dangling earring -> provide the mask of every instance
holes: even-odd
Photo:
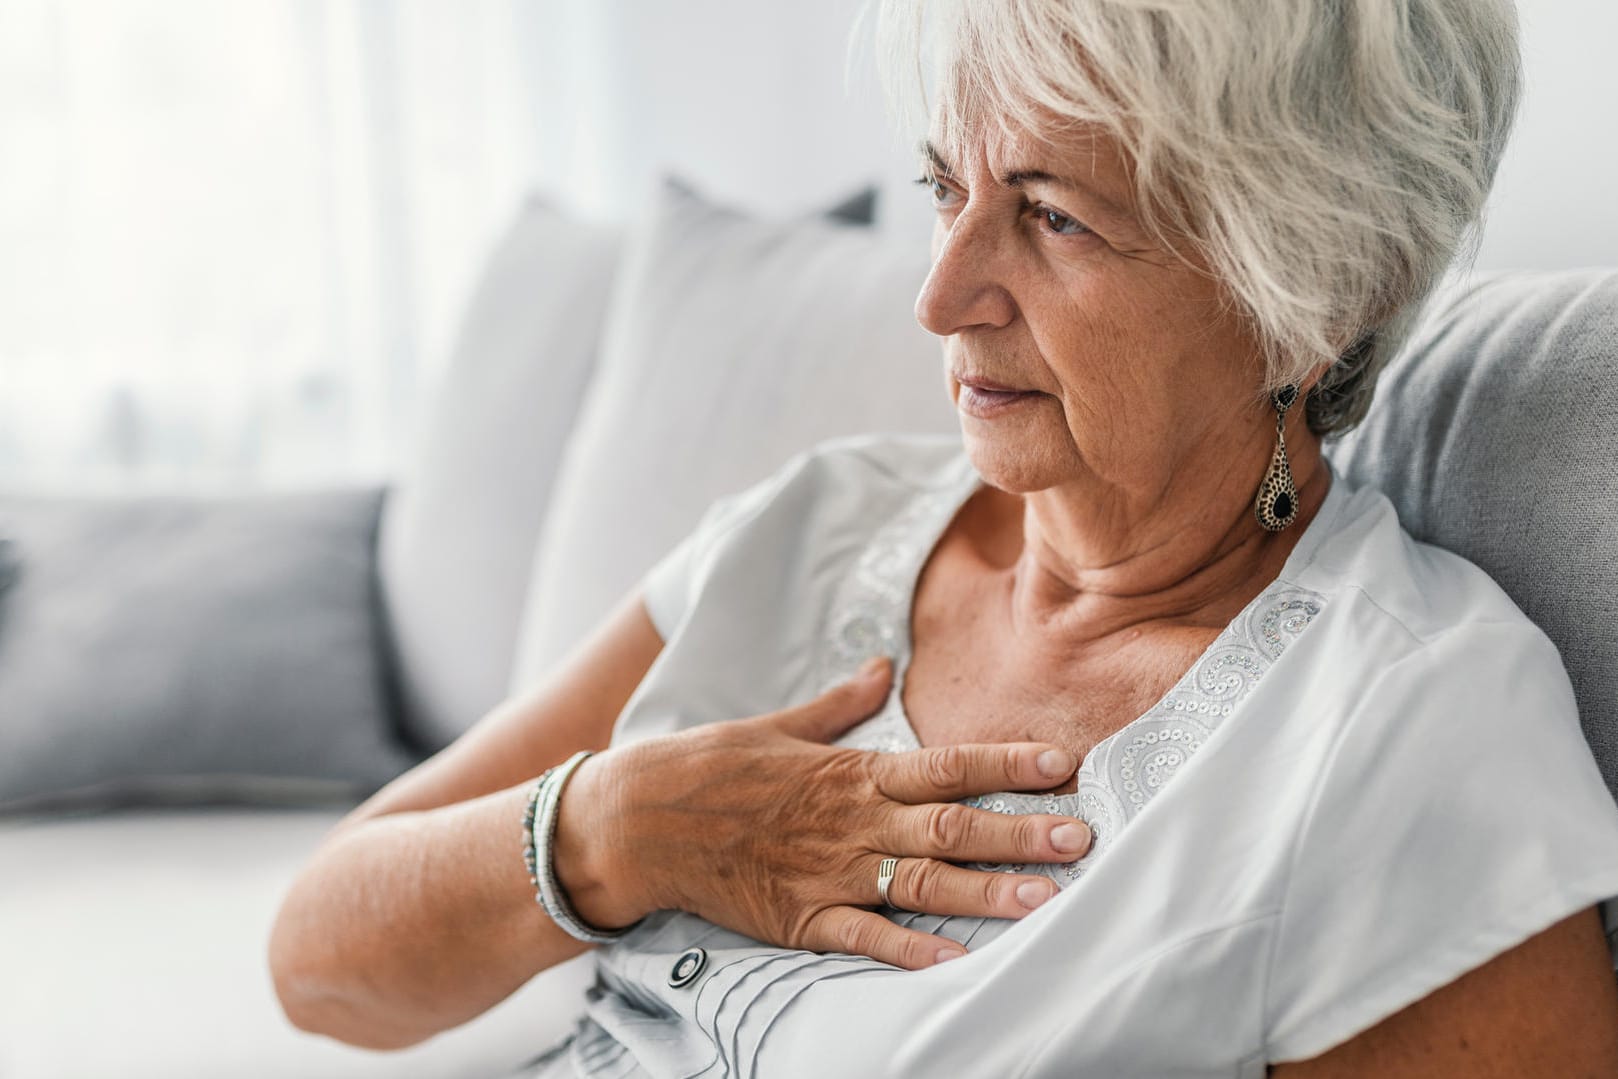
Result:
[[[1268,531],[1277,532],[1286,528],[1297,518],[1298,498],[1286,452],[1284,426],[1286,413],[1296,400],[1298,388],[1295,384],[1289,384],[1271,393],[1272,402],[1277,411],[1277,443],[1270,463],[1255,499],[1255,514],[1260,525]]]

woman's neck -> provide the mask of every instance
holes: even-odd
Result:
[[[1003,494],[1005,527],[998,562],[1009,576],[1012,624],[1019,637],[1025,632],[1065,655],[1107,640],[1131,639],[1153,625],[1223,627],[1279,574],[1289,555],[1324,502],[1331,480],[1316,438],[1308,436],[1289,446],[1289,458],[1299,498],[1298,517],[1284,530],[1272,534],[1258,525],[1253,513],[1254,490],[1200,479],[1180,485],[1134,521],[1072,504],[1070,493],[1055,489],[1020,495]]]

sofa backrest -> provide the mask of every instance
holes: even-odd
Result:
[[[1459,553],[1487,571],[1556,643],[1573,681],[1585,732],[1610,788],[1618,799],[1618,269],[1547,272],[1497,272],[1459,280],[1434,298],[1409,343],[1382,376],[1368,419],[1325,452],[1352,483],[1378,485],[1393,501],[1404,527],[1415,537]]]

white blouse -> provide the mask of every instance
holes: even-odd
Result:
[[[906,971],[863,956],[774,948],[685,912],[659,911],[596,956],[598,976],[574,1035],[529,1066],[543,1076],[1263,1076],[1266,1063],[1305,1059],[1331,1048],[1576,911],[1600,901],[1610,942],[1618,933],[1618,812],[1580,731],[1572,690],[1554,645],[1477,566],[1407,536],[1380,491],[1350,488],[1334,472],[1328,495],[1276,579],[1239,614],[1168,694],[1087,754],[1075,794],[992,793],[962,801],[1003,813],[1052,812],[1085,818],[1097,837],[1078,862],[976,867],[1050,875],[1063,890],[1021,920],[931,916],[880,908],[892,920],[963,943],[969,955],[922,971]],[[775,711],[819,695],[877,652],[895,656],[895,682],[885,708],[838,739],[844,745],[900,753],[920,744],[900,705],[915,580],[950,520],[983,481],[955,439],[928,435],[863,435],[830,440],[795,456],[765,481],[714,503],[694,531],[644,577],[645,604],[667,644],[618,720],[613,745],[701,724]]]

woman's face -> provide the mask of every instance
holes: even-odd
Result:
[[[1233,314],[1212,278],[1153,243],[1133,214],[1129,168],[1115,142],[1100,135],[1071,136],[1058,145],[989,134],[960,145],[926,144],[924,170],[934,181],[933,266],[915,305],[918,321],[944,340],[946,387],[960,410],[964,379],[978,378],[1036,393],[987,418],[960,411],[966,450],[987,481],[1004,490],[1021,493],[1068,484],[1082,499],[1110,495],[1147,508],[1176,486],[1231,466],[1261,474],[1274,438],[1274,413],[1254,398],[1263,371],[1257,341]]]

